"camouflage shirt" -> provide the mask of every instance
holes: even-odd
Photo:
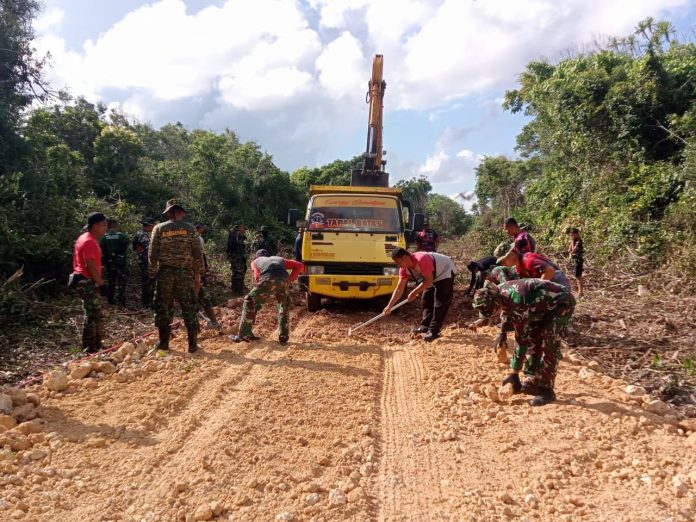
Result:
[[[270,256],[274,256],[277,254],[277,250],[276,245],[274,240],[267,236],[258,240],[254,240],[251,245],[251,250],[252,254],[262,249],[266,250]]]
[[[565,288],[557,283],[540,279],[522,279],[509,281],[498,285],[502,307],[501,314],[503,331],[510,331],[519,328],[529,321],[542,321],[549,312],[560,305],[569,303],[576,304],[572,294]]]
[[[149,270],[150,276],[155,276],[160,266],[164,266],[189,269],[194,273],[201,273],[203,269],[203,257],[197,232],[191,224],[181,221],[174,221],[170,220],[157,225],[153,230],[149,248]]]
[[[139,263],[146,265],[148,264],[148,253],[150,241],[150,233],[141,228],[137,232],[134,237],[132,241],[132,246],[138,257]]]

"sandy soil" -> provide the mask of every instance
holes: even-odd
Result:
[[[683,418],[683,412],[656,401],[604,374],[600,366],[567,352],[557,379],[558,402],[542,408],[530,408],[524,395],[501,400],[497,389],[506,370],[491,351],[493,328],[474,334],[461,328],[470,317],[457,303],[443,337],[430,345],[408,334],[419,312],[414,308],[346,337],[348,327],[373,316],[376,310],[360,306],[308,314],[298,305],[294,311],[291,343],[279,346],[272,308],[261,311],[256,331],[263,339],[249,344],[231,344],[225,336],[207,330],[202,336],[200,354],[184,354],[185,332],[179,331],[170,354],[139,355],[138,347],[122,362],[112,355],[113,366],[95,362],[88,376],[71,378],[63,390],[51,391],[41,384],[23,392],[5,390],[13,401],[11,415],[0,415],[0,474],[0,519],[43,521],[296,520],[593,520],[693,520],[696,516],[696,419]],[[221,308],[226,335],[235,331],[239,308]]]

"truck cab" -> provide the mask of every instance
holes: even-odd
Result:
[[[302,260],[306,270],[299,280],[307,292],[307,309],[313,312],[321,308],[321,298],[344,299],[369,299],[392,294],[398,282],[398,269],[391,258],[391,252],[397,247],[406,248],[412,234],[408,227],[415,219],[415,226],[422,221],[422,215],[412,216],[408,202],[403,201],[401,189],[385,187],[359,187],[311,185],[310,196],[304,220],[293,223],[304,229],[301,246]],[[289,221],[299,212],[290,210]]]

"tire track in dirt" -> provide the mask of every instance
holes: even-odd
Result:
[[[411,346],[384,347],[384,371],[381,402],[382,457],[378,481],[379,509],[378,520],[426,520],[430,518],[433,504],[438,504],[444,501],[437,458],[430,449],[427,436],[432,424],[426,402],[421,392],[425,371],[417,353]]]
[[[185,477],[195,476],[202,471],[210,470],[213,456],[226,450],[226,438],[222,436],[240,415],[239,408],[260,384],[268,370],[267,366],[245,362],[240,367],[239,362],[257,358],[272,362],[280,356],[280,352],[275,352],[263,345],[237,353],[216,354],[227,367],[216,379],[207,381],[194,395],[171,427],[157,436],[165,447],[146,463],[156,468],[156,479],[148,482],[137,502],[132,503],[128,512],[137,515],[148,511],[157,512],[164,498],[171,494],[172,490],[183,486],[186,482]]]

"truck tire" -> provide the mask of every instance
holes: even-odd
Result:
[[[317,312],[321,307],[321,297],[320,295],[307,292],[306,298],[307,312]]]

